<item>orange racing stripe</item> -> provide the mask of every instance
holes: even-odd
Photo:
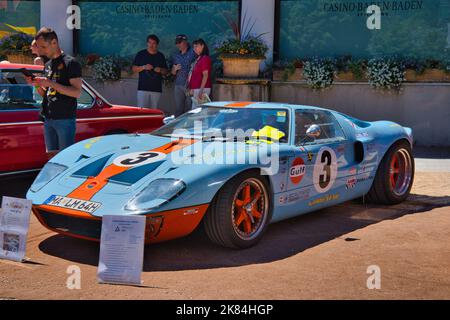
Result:
[[[237,103],[232,103],[224,106],[227,107],[238,107],[236,108],[242,107],[240,108],[248,106],[254,103],[255,102],[235,102]]]

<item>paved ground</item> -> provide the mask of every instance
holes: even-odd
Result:
[[[144,287],[100,285],[95,282],[99,249],[97,244],[55,235],[44,228],[32,217],[27,252],[30,262],[22,264],[0,260],[0,298],[33,299],[265,299],[450,299],[450,176],[450,150],[416,150],[417,168],[416,178],[411,197],[405,203],[391,207],[366,205],[359,202],[350,202],[311,214],[272,225],[259,246],[243,251],[232,251],[216,247],[209,242],[201,231],[183,239],[146,247],[143,277]],[[22,196],[32,181],[31,177],[0,182],[0,194]],[[82,271],[81,290],[66,289],[67,266],[78,265]],[[367,268],[373,265],[379,266],[381,271],[381,290],[367,290]]]

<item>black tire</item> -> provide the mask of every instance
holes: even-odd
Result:
[[[388,151],[383,158],[379,166],[372,186],[366,197],[369,202],[380,204],[391,205],[403,202],[409,196],[414,179],[415,165],[410,144],[406,141],[401,141],[394,144]],[[396,161],[393,157],[397,157],[399,164],[397,179],[394,174],[394,180],[391,180],[391,173],[396,172],[395,166],[391,167]]]
[[[272,213],[272,205],[270,187],[266,178],[260,175],[259,170],[252,170],[243,173],[233,178],[229,181],[219,190],[209,208],[204,220],[204,228],[208,237],[215,243],[221,246],[236,249],[241,249],[253,246],[261,239],[271,219]],[[240,199],[246,193],[247,184],[250,188],[249,191],[252,196],[255,196],[258,190],[262,197],[258,200],[254,197],[246,209],[246,205],[242,205],[240,210],[237,201],[246,201]],[[252,232],[248,234],[241,229],[247,228],[250,220]],[[261,216],[258,218],[248,211],[253,212],[253,207]],[[242,222],[241,214],[246,218]],[[243,212],[247,213],[246,216]],[[240,221],[239,225],[236,224]]]

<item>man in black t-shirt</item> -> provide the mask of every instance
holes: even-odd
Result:
[[[164,54],[158,51],[159,39],[156,35],[151,35],[147,37],[147,49],[138,52],[134,60],[132,69],[134,73],[139,73],[139,80],[137,97],[138,107],[145,108],[157,108],[162,92],[162,77],[168,73],[168,68]]]
[[[35,38],[40,53],[50,59],[45,65],[44,70],[45,77],[36,77],[33,83],[46,102],[42,104],[41,112],[41,116],[44,120],[44,135],[46,144],[47,152],[50,158],[59,151],[69,146],[75,142],[77,99],[81,94],[82,83],[81,74],[81,66],[74,58],[62,52],[59,46],[57,34],[51,29],[45,27],[40,29]],[[29,78],[28,82],[33,82]]]

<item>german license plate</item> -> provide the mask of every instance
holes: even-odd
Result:
[[[91,214],[101,207],[101,203],[83,200],[55,195],[53,195],[45,201],[44,204],[78,211],[89,213]]]

